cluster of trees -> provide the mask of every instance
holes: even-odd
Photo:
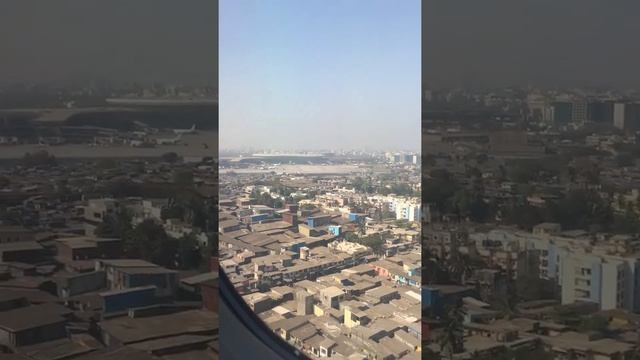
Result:
[[[395,194],[399,196],[414,196],[419,197],[422,193],[413,189],[410,184],[403,182],[394,182],[398,179],[388,179],[395,181],[387,186],[374,183],[371,177],[364,178],[362,177],[356,177],[352,182],[352,186],[357,192],[366,193],[379,193],[383,195]]]
[[[379,210],[378,212],[380,216],[379,220],[382,221],[382,220],[395,219],[396,217],[396,213],[391,211],[387,209],[381,209],[383,210]]]
[[[405,183],[393,183],[388,187],[384,186],[379,188],[379,192],[384,195],[393,194],[400,196],[408,196],[417,197],[422,196],[420,192],[413,189],[409,184]]]
[[[170,199],[168,208],[164,210],[161,215],[164,220],[171,218],[176,218],[199,228],[207,232],[210,220],[217,216],[215,205],[204,199],[195,192],[192,187],[175,184],[137,183],[127,180],[117,180],[108,184],[106,188],[102,190],[102,194],[108,194],[114,198],[131,197],[158,198],[164,198],[168,197]],[[175,177],[185,177],[181,181],[187,183],[191,180],[186,179],[188,176],[186,172],[181,173]]]
[[[361,234],[359,235],[355,233],[351,232],[347,232],[344,237],[346,241],[357,243],[371,248],[374,253],[378,254],[382,253],[385,241],[384,237],[380,234],[365,235]]]
[[[251,193],[251,197],[255,199],[256,204],[263,205],[278,209],[284,207],[284,201],[279,198],[274,198],[268,193],[255,190]]]
[[[118,163],[113,159],[106,158],[108,159],[101,159],[96,162],[96,168],[100,169],[107,170],[113,169],[118,167]]]
[[[55,156],[51,154],[44,150],[40,150],[33,153],[26,153],[21,160],[22,165],[26,167],[38,167],[55,166],[57,163]]]
[[[291,187],[283,185],[279,183],[272,184],[271,191],[285,197],[290,197],[293,192],[294,194],[295,190],[295,189]]]
[[[444,213],[452,213],[457,215],[461,218],[469,218],[474,221],[481,222],[489,219],[493,215],[491,205],[486,203],[483,198],[483,191],[480,184],[476,183],[472,189],[467,189],[458,184],[450,173],[445,170],[434,170],[429,178],[423,179],[423,185],[422,194],[429,202],[434,204],[437,210]]]
[[[588,190],[572,190],[561,199],[553,201],[548,201],[546,205],[541,207],[535,207],[525,203],[508,207],[504,211],[504,222],[514,224],[524,229],[530,229],[535,225],[542,222],[556,222],[561,224],[565,230],[580,229],[599,231],[610,231],[616,233],[633,233],[640,232],[640,221],[635,213],[629,209],[624,213],[620,214],[615,213],[610,204],[601,197],[596,191]]]
[[[178,186],[182,188],[189,188],[193,187],[194,182],[194,178],[193,173],[191,170],[187,169],[183,170],[181,170],[173,172],[173,183]]]
[[[113,215],[106,217],[102,223],[95,230],[96,236],[107,237],[113,237],[123,239],[125,256],[129,258],[140,258],[168,268],[177,269],[190,269],[199,268],[202,264],[203,257],[202,250],[193,236],[188,236],[178,239],[169,236],[161,225],[151,220],[146,220],[134,226],[132,225],[130,212],[122,209]]]
[[[376,186],[372,183],[370,178],[357,177],[353,180],[352,184],[353,188],[358,192],[365,193],[372,193],[376,190]]]
[[[578,229],[608,231],[619,233],[640,233],[640,220],[631,206],[622,213],[616,213],[608,202],[596,190],[581,189],[571,190],[563,197],[557,200],[549,200],[544,206],[538,207],[528,204],[524,199],[507,204],[500,204],[485,201],[482,185],[476,175],[472,177],[472,186],[464,187],[457,183],[451,174],[444,170],[434,170],[429,178],[423,180],[423,194],[440,212],[455,214],[461,219],[469,219],[476,222],[484,222],[499,216],[504,223],[518,226],[529,231],[533,226],[542,222],[556,222],[561,224],[565,230]],[[560,163],[543,164],[538,161],[522,161],[511,170],[513,180],[535,179],[540,180],[561,175],[553,169],[558,167]],[[590,178],[595,181],[598,175],[597,165],[585,165],[579,171],[572,167],[566,168],[566,176]],[[523,183],[523,187],[529,186]]]
[[[509,161],[501,170],[501,174],[506,175],[505,179],[517,183],[526,184],[532,182],[541,182],[550,181],[561,176],[566,175],[569,159],[558,157],[551,159],[545,158],[544,160],[538,159],[520,159]]]
[[[174,163],[179,161],[181,159],[179,155],[177,153],[173,152],[169,152],[164,154],[161,156],[162,161],[170,163]]]

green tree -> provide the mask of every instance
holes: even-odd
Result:
[[[105,158],[107,159],[101,159],[96,163],[96,167],[99,169],[108,170],[117,168],[118,166],[117,162],[113,159]]]
[[[451,199],[459,190],[458,186],[451,175],[445,170],[433,170],[430,178],[424,178],[422,186],[422,197],[429,200],[429,202],[435,204],[436,208],[441,211],[447,211],[447,205],[451,203]]]
[[[490,217],[490,209],[488,204],[483,199],[481,194],[472,192],[465,189],[461,189],[453,195],[453,196],[450,200],[452,211],[461,217],[466,218],[468,217],[472,220],[478,222],[483,222]]]
[[[476,167],[469,167],[466,169],[466,173],[467,177],[472,178],[481,178],[482,176],[482,172]]]
[[[346,241],[353,242],[357,242],[359,241],[359,237],[354,233],[350,231],[344,233],[344,238]]]
[[[517,292],[517,288],[514,271],[514,263],[511,257],[508,257],[506,263],[505,267],[506,289],[506,294],[501,298],[505,312],[509,318],[519,313],[518,304],[520,300]]]
[[[634,165],[635,161],[635,156],[629,153],[623,153],[616,156],[615,159],[616,164],[620,167],[629,167]]]
[[[504,212],[504,223],[516,225],[522,229],[531,230],[533,226],[534,226],[546,220],[542,209],[532,206],[526,203],[519,205],[514,204],[507,207]]]
[[[180,186],[189,187],[193,186],[193,172],[190,170],[179,170],[174,172],[173,177],[173,182],[178,185]]]
[[[169,266],[173,265],[173,255],[176,253],[177,243],[174,244],[168,241],[168,236],[163,227],[152,220],[147,219],[137,225],[130,236],[125,240],[125,248],[127,256],[133,258],[141,258],[165,266]]]
[[[469,256],[461,253],[457,251],[453,251],[449,257],[446,261],[446,267],[450,274],[452,279],[459,284],[464,284],[466,279],[471,276],[474,270],[470,260]]]
[[[442,353],[446,355],[449,359],[453,359],[454,355],[464,351],[464,330],[463,326],[464,318],[464,311],[460,301],[456,305],[450,306],[446,313],[444,320],[445,325],[443,331],[438,340]]]
[[[366,221],[365,217],[359,216],[358,215],[356,223],[358,230],[358,232],[360,236],[364,236],[366,232]]]
[[[440,354],[440,353],[434,351],[427,347],[424,350],[424,357],[422,358],[429,360],[441,360],[442,358]]]
[[[614,215],[614,220],[612,226],[612,231],[616,233],[627,234],[640,233],[640,220],[637,215],[634,211],[630,209],[626,209],[623,214],[618,214]]]
[[[422,276],[422,282],[428,284],[445,284],[450,282],[451,274],[447,270],[445,262],[433,255],[428,249],[424,248],[423,251],[423,259],[426,259],[423,267]]]
[[[385,241],[382,235],[380,234],[371,234],[373,235],[366,236],[360,239],[360,243],[363,245],[370,247],[375,254],[379,254],[382,253]]]
[[[21,163],[26,167],[48,167],[57,165],[57,162],[55,156],[51,154],[44,150],[40,150],[33,153],[27,152],[23,157]]]
[[[518,297],[526,301],[530,301],[548,299],[554,299],[556,295],[555,286],[556,288],[555,282],[551,280],[542,279],[530,274],[524,274],[520,276],[519,275],[516,284],[516,290]]]
[[[177,267],[181,269],[195,269],[199,268],[203,260],[202,252],[198,243],[193,233],[192,233],[182,237],[182,238],[178,240]]]
[[[131,235],[132,228],[132,214],[127,208],[119,208],[112,214],[105,217],[102,222],[98,225],[94,231],[95,235],[99,237],[112,238],[119,238],[126,242],[127,237]]]
[[[592,225],[598,225],[604,228],[609,227],[613,219],[613,214],[610,207],[600,196],[597,192],[586,190],[575,190],[568,193],[566,197],[549,205],[546,209],[551,221],[560,223],[564,229],[587,229]]]
[[[185,210],[182,206],[175,204],[171,206],[161,210],[161,217],[163,220],[172,219],[184,219],[185,214]]]
[[[527,183],[537,181],[540,173],[543,169],[537,161],[525,160],[518,160],[513,162],[509,168],[508,172],[508,176],[511,181],[518,183]]]
[[[605,332],[607,329],[609,321],[606,317],[595,315],[583,317],[580,323],[580,329],[585,332]]]
[[[168,153],[164,153],[161,157],[162,161],[170,163],[175,163],[179,161],[180,160],[180,156],[177,153],[173,152],[166,152]]]

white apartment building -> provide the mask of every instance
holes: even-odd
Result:
[[[636,259],[611,256],[606,256],[582,253],[564,255],[561,264],[561,274],[560,283],[562,290],[562,304],[568,304],[580,301],[599,303],[602,310],[608,310],[621,308],[633,311],[639,309],[638,286],[636,277],[638,265]]]
[[[494,230],[487,233],[470,234],[470,239],[474,241],[478,254],[493,263],[505,265],[505,259],[510,257],[512,264],[527,257],[522,254],[538,256],[538,277],[556,281],[561,288],[561,300],[564,305],[580,301],[598,303],[602,310],[621,308],[631,311],[640,311],[640,260],[632,250],[636,242],[618,235],[605,239],[596,240],[585,237],[571,237],[540,232],[533,234],[519,231],[505,230]]]
[[[394,205],[393,205],[396,216],[396,220],[420,221],[420,204],[413,201],[404,201],[402,202],[394,202]]]

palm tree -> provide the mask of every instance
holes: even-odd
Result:
[[[434,351],[428,348],[426,348],[424,352],[424,359],[433,360],[441,360],[442,358],[440,354],[440,353]]]
[[[469,256],[464,254],[461,254],[457,251],[453,251],[447,260],[447,264],[446,267],[450,274],[451,278],[455,281],[460,284],[464,284],[466,279],[473,273],[473,267],[471,266]]]
[[[464,317],[464,312],[461,301],[458,301],[455,305],[451,306],[448,310],[445,317],[445,327],[443,332],[438,341],[442,352],[446,354],[450,360],[452,360],[454,355],[464,351],[464,329],[463,325]]]
[[[506,278],[506,287],[504,296],[500,297],[499,302],[503,305],[503,310],[508,318],[512,317],[518,313],[517,305],[518,303],[518,297],[517,290],[515,284],[513,269],[513,263],[510,257],[508,257],[507,260],[505,272]]]
[[[424,249],[425,252],[422,259],[425,259],[423,266],[423,273],[422,277],[423,283],[427,284],[431,284],[444,283],[448,282],[447,271],[444,265],[445,265],[440,259],[429,252],[428,250]]]
[[[640,332],[638,332],[636,341],[636,345],[631,358],[633,360],[640,360]]]
[[[360,217],[359,215],[357,222],[358,231],[360,235],[360,236],[364,236],[366,232],[366,220],[364,217]]]

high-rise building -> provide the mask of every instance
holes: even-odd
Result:
[[[613,123],[615,127],[621,130],[628,131],[636,131],[640,130],[640,103],[617,103],[614,105],[613,118]]]
[[[615,127],[622,130],[625,126],[625,104],[623,103],[615,103],[614,106],[614,117],[613,121],[614,127]]]
[[[572,121],[573,115],[572,116],[573,108],[572,103],[566,102],[554,102],[551,107],[552,109],[552,122],[556,125],[565,125]]]
[[[396,214],[396,219],[400,220],[419,221],[420,219],[420,204],[415,202],[407,201],[399,201],[394,204],[393,208]]]
[[[638,289],[636,285],[638,264],[635,259],[604,256],[582,253],[567,253],[561,260],[560,280],[559,282],[562,289],[562,304],[568,304],[579,302],[597,302],[602,310],[621,309],[627,309],[634,312],[638,307]]]
[[[572,114],[571,122],[575,124],[582,125],[588,121],[588,106],[586,100],[582,99],[575,99],[572,103],[572,111],[571,116]]]
[[[593,101],[588,104],[588,117],[589,121],[596,123],[605,124],[613,124],[614,108],[614,101],[606,100],[602,101],[598,100],[597,101]]]

